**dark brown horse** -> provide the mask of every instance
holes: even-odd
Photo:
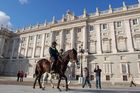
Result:
[[[55,69],[57,71],[55,72],[59,74],[59,78],[57,87],[61,92],[61,89],[59,88],[62,77],[64,77],[66,82],[66,90],[67,92],[68,88],[67,78],[65,74],[65,72],[67,68],[68,62],[70,61],[78,63],[76,64],[79,65],[78,62],[77,55],[77,51],[75,49],[71,49],[71,50],[66,51],[62,57],[61,61],[59,60],[57,61],[57,65]],[[50,73],[50,68],[51,64],[48,60],[44,59],[42,59],[38,61],[36,65],[35,73],[36,77],[33,88],[35,88],[36,81],[38,80],[40,88],[42,88],[40,81],[42,75],[47,72],[48,73]]]

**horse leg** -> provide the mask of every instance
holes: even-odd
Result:
[[[68,83],[67,78],[64,74],[63,77],[65,78],[66,86],[66,90],[67,92],[69,88],[68,87]]]
[[[42,87],[42,90],[45,90],[45,85],[44,85],[47,72],[46,71],[43,75]]]
[[[49,72],[48,75],[48,79],[50,82],[53,89],[54,87],[54,85],[52,81],[52,76]]]
[[[36,82],[38,80],[39,76],[37,75],[34,82],[33,88],[35,88]]]
[[[41,88],[42,88],[40,80],[41,80],[41,75],[40,73],[38,81],[40,89]]]
[[[59,88],[62,77],[60,74],[59,78],[57,88],[60,92],[62,90]]]

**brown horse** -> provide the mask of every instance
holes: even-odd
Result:
[[[61,62],[60,60],[57,61],[57,65],[55,69],[55,71],[58,75],[59,73],[59,78],[57,87],[61,92],[61,89],[59,87],[62,77],[64,77],[66,82],[66,90],[67,92],[68,88],[67,78],[65,74],[65,72],[67,68],[68,62],[70,61],[78,63],[76,64],[79,65],[78,62],[77,55],[77,51],[75,49],[71,49],[71,50],[66,51],[62,57],[62,58]],[[35,73],[36,77],[33,88],[35,88],[36,81],[38,80],[40,88],[42,88],[40,81],[42,75],[47,72],[48,73],[50,73],[50,70],[51,64],[48,60],[44,59],[42,59],[38,61],[36,65]]]

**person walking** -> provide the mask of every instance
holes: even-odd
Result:
[[[98,65],[97,66],[94,70],[94,71],[96,75],[96,88],[99,89],[97,88],[101,89],[101,74],[102,70],[100,69]]]
[[[17,83],[19,81],[21,72],[20,73],[20,69],[17,74]]]
[[[130,86],[131,88],[133,84],[136,88],[136,84],[134,83],[134,79],[132,75],[130,75]]]
[[[20,76],[20,82],[23,82],[24,73],[25,72],[21,71]]]
[[[85,67],[84,70],[84,82],[82,86],[83,89],[88,82],[89,89],[90,87],[91,89],[91,85],[89,77],[89,71],[87,67]]]

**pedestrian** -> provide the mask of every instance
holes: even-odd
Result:
[[[20,73],[20,69],[17,74],[17,83],[19,81],[21,72]]]
[[[132,75],[130,75],[130,86],[131,88],[133,84],[136,88],[136,84],[134,83],[134,79]]]
[[[87,82],[90,89],[91,87],[91,85],[89,75],[89,71],[87,67],[85,67],[84,70],[84,75],[83,73],[84,77],[84,82],[82,86],[82,88],[84,88]]]
[[[20,82],[23,82],[24,73],[25,72],[21,71],[20,76]]]
[[[94,71],[96,74],[96,88],[99,89],[97,88],[101,89],[101,74],[102,70],[100,69],[98,65],[97,66],[94,70]]]

